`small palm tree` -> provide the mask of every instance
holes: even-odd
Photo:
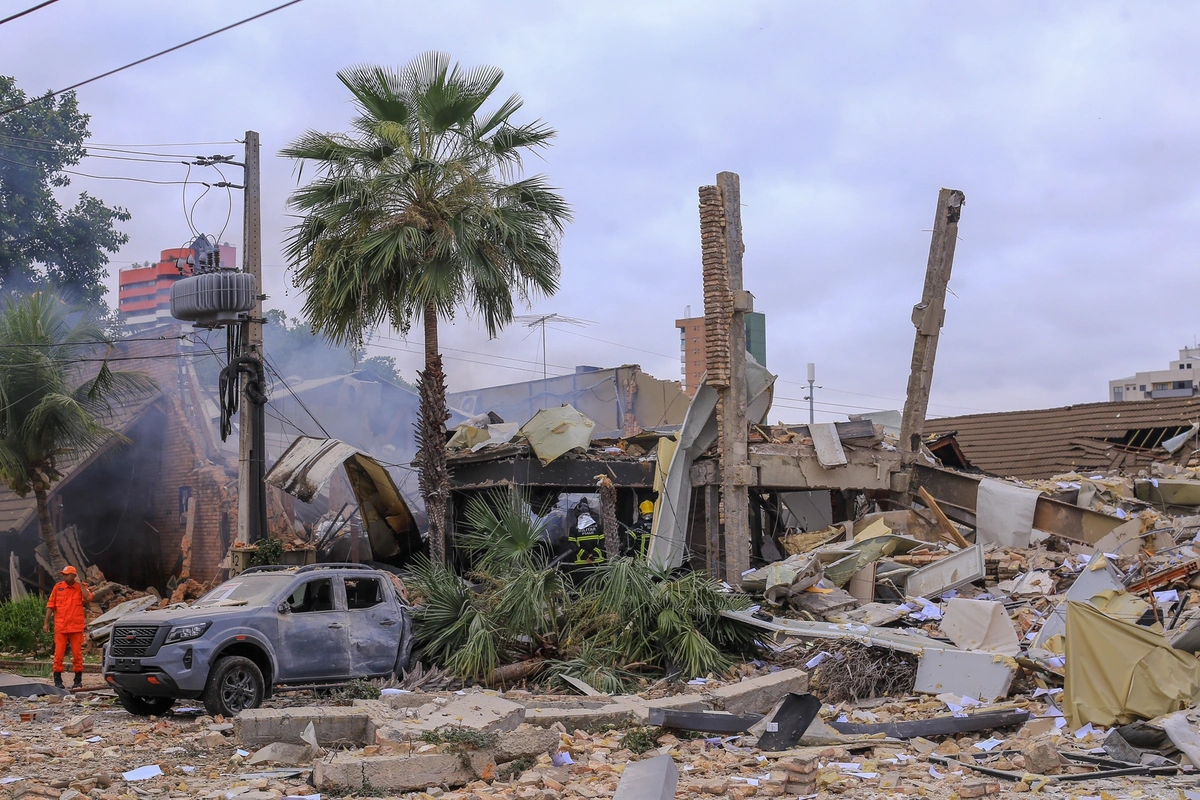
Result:
[[[418,427],[420,483],[429,519],[431,555],[436,562],[444,562],[449,483],[445,460],[445,382],[438,342],[438,320],[464,307],[481,318],[491,337],[512,320],[515,301],[556,292],[560,273],[557,245],[571,211],[543,176],[520,177],[523,155],[547,146],[556,132],[539,121],[519,126],[509,121],[523,102],[514,94],[488,113],[482,112],[504,75],[492,66],[463,70],[442,53],[425,53],[398,70],[366,65],[340,71],[337,76],[350,91],[359,114],[352,134],[306,133],[282,151],[282,155],[315,165],[318,176],[292,194],[288,204],[300,217],[286,245],[286,255],[295,268],[295,285],[305,292],[304,312],[314,329],[340,344],[361,346],[364,330],[385,322],[406,333],[417,318],[423,323],[425,362],[418,384],[422,411]]]
[[[152,393],[155,383],[143,373],[110,369],[100,348],[107,338],[93,314],[69,307],[53,294],[41,292],[8,299],[0,316],[0,477],[22,498],[32,491],[36,499],[40,534],[47,547],[55,575],[65,565],[50,518],[47,496],[52,484],[63,476],[58,469],[84,456],[120,434],[106,426],[114,405]]]

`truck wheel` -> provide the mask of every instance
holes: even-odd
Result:
[[[212,716],[221,715],[231,718],[244,709],[259,707],[265,692],[265,684],[260,670],[250,659],[239,656],[224,656],[216,661],[210,673],[202,699],[207,712]]]
[[[175,699],[167,697],[140,697],[118,690],[117,695],[120,703],[128,713],[138,716],[160,716],[170,709],[175,703]]]

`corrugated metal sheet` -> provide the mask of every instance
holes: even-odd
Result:
[[[374,558],[387,559],[405,552],[412,552],[420,546],[420,533],[414,516],[386,468],[369,454],[339,440],[302,436],[296,439],[265,476],[265,481],[306,502],[310,502],[337,469],[344,466],[352,489],[359,504],[359,510],[369,537]]]
[[[1132,453],[1106,440],[1118,439],[1138,430],[1190,425],[1200,417],[1200,397],[1159,400],[1092,403],[1047,409],[963,416],[926,420],[925,434],[954,432],[961,449],[974,466],[992,474],[1029,479],[1045,478],[1071,471],[1103,469],[1115,466],[1130,468],[1148,464],[1151,459],[1146,453]]]

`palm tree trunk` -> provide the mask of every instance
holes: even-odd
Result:
[[[46,489],[40,487],[40,482],[35,482],[34,491],[38,515],[40,536],[47,547],[49,559],[52,570],[52,579],[57,580],[57,576],[66,565],[66,562],[57,543],[57,539],[50,516],[47,493]]]
[[[446,563],[446,534],[448,523],[449,480],[446,459],[445,423],[449,416],[446,403],[445,379],[438,342],[437,313],[434,304],[428,304],[423,310],[425,345],[425,368],[418,376],[418,388],[420,407],[418,424],[419,454],[419,484],[426,506],[429,528],[430,558],[436,563]]]

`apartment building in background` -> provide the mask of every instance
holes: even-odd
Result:
[[[689,396],[693,396],[705,374],[705,346],[704,317],[688,317],[674,321],[680,333],[681,374],[683,378],[684,390]],[[758,312],[749,312],[744,315],[745,319],[747,350],[760,365],[766,366],[766,341],[765,314]]]
[[[1179,358],[1171,362],[1167,369],[1137,373],[1131,377],[1109,381],[1109,400],[1117,402],[1123,401],[1189,397],[1200,393],[1200,388],[1197,384],[1196,368],[1200,368],[1200,347],[1192,347],[1179,350]]]
[[[118,309],[121,320],[126,326],[139,327],[152,326],[174,321],[170,312],[170,287],[175,281],[192,274],[191,267],[185,263],[193,254],[192,247],[168,249],[161,251],[159,263],[152,265],[134,265],[119,271],[118,300]],[[236,248],[226,243],[219,246],[221,264],[231,266],[236,264]]]

